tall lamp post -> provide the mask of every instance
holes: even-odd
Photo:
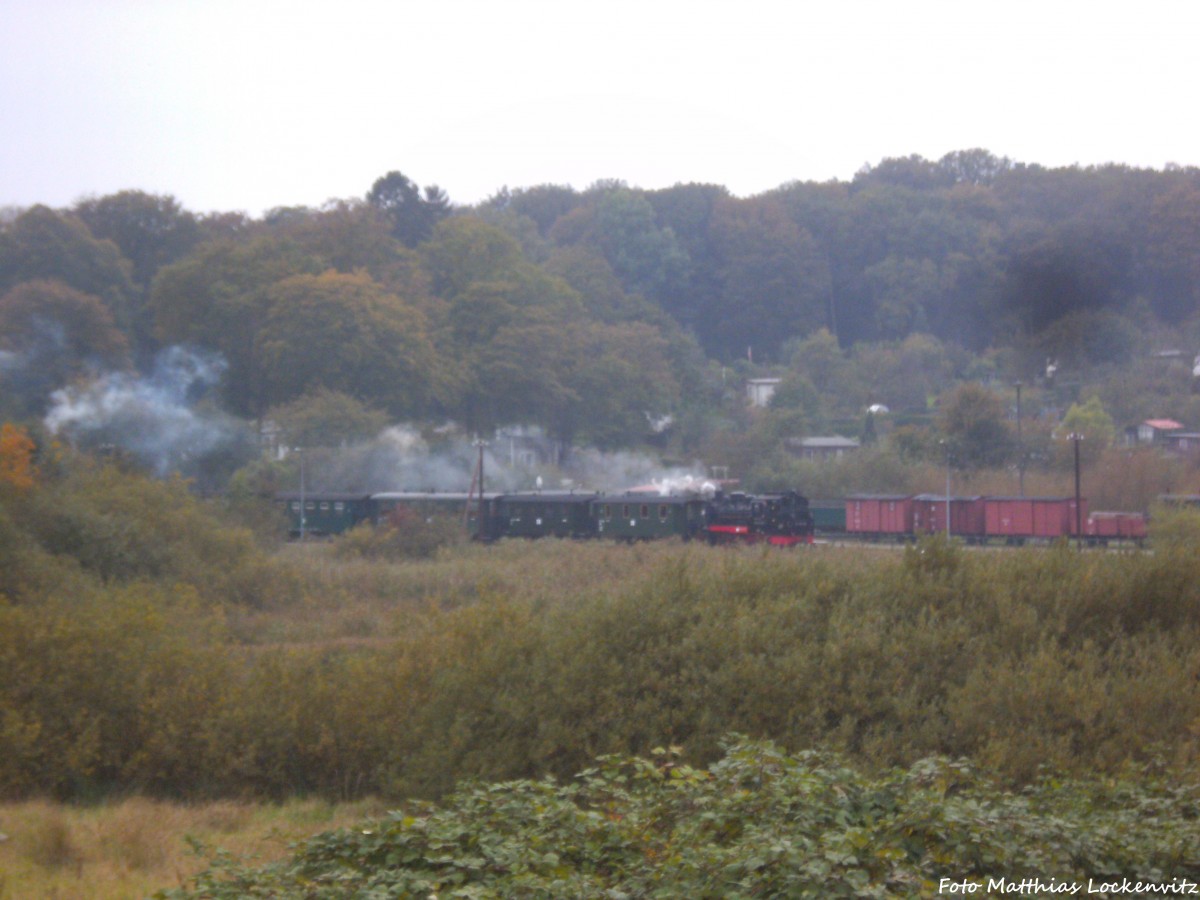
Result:
[[[1075,522],[1075,528],[1077,540],[1077,547],[1081,552],[1083,545],[1082,522],[1081,491],[1080,454],[1080,442],[1084,439],[1082,434],[1074,432],[1068,435],[1068,440],[1072,440],[1074,447]]]
[[[945,527],[947,538],[951,537],[951,460],[952,460],[950,443],[944,439],[939,441],[945,450],[946,456],[946,476],[945,499]]]
[[[299,541],[304,542],[306,533],[306,479],[304,447],[297,447],[293,450],[298,454],[300,461],[300,526]]]

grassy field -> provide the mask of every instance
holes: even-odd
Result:
[[[290,845],[308,836],[358,821],[383,811],[379,802],[332,803],[320,800],[294,800],[279,805],[231,800],[192,805],[136,798],[85,806],[62,804],[44,800],[0,804],[0,829],[8,838],[0,843],[0,900],[131,900],[146,897],[158,890],[179,885],[204,867],[205,857],[194,852],[191,841],[264,862],[285,856]]]
[[[680,744],[693,764],[708,765],[729,732],[777,740],[786,748],[833,750],[869,772],[937,754],[968,757],[1013,785],[1031,782],[1045,763],[1069,773],[1115,773],[1158,760],[1179,772],[1195,771],[1199,719],[1200,564],[1189,547],[1128,554],[1080,553],[1056,547],[979,554],[934,541],[918,547],[713,548],[670,541],[643,545],[516,541],[446,548],[430,560],[392,562],[343,559],[330,544],[287,545],[270,558],[270,588],[253,603],[215,606],[132,587],[104,595],[89,607],[9,607],[10,659],[23,664],[8,701],[26,730],[7,725],[10,796],[46,796],[48,783],[64,797],[99,798],[144,790],[148,796],[193,798],[185,803],[142,797],[66,805],[36,798],[0,805],[0,898],[135,898],[178,885],[204,867],[186,839],[264,860],[285,856],[289,842],[373,815],[410,797],[442,797],[465,776],[491,782],[551,773],[567,779],[602,753],[648,753],[654,746]],[[80,709],[92,716],[92,731],[77,722]],[[287,800],[320,791],[323,800]]]

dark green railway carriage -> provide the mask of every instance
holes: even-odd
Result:
[[[528,494],[506,494],[496,497],[493,505],[492,526],[489,530],[489,537],[512,537],[535,538],[546,537],[583,538],[596,536],[596,529],[591,513],[591,504],[597,495],[593,493],[532,493]]]
[[[838,499],[836,500],[809,500],[809,511],[813,519],[814,531],[818,534],[829,534],[840,535],[846,532],[846,506],[844,500]]]
[[[374,511],[371,495],[357,493],[285,492],[276,495],[276,504],[286,512],[289,525],[289,534],[294,537],[307,536],[325,536],[341,534],[363,521],[373,521]]]
[[[687,541],[702,530],[705,520],[705,500],[694,496],[660,496],[644,492],[600,497],[593,501],[592,512],[598,534],[606,538],[629,541],[658,539],[677,536]]]

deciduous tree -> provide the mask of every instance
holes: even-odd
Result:
[[[9,226],[0,230],[0,291],[5,291],[25,281],[45,279],[58,280],[81,292],[97,297],[108,307],[118,327],[133,337],[143,326],[136,301],[137,291],[131,278],[131,267],[114,242],[95,238],[81,219],[73,215],[57,212],[40,205],[26,210]]]
[[[165,343],[193,343],[221,353],[229,367],[222,392],[233,412],[259,418],[272,401],[267,392],[258,336],[266,324],[271,307],[270,286],[283,279],[305,273],[316,274],[320,262],[291,241],[264,237],[242,242],[222,241],[205,244],[189,257],[162,270],[154,283],[151,296],[156,336]]]
[[[939,424],[953,463],[956,467],[968,469],[1000,465],[1006,460],[1012,448],[1012,438],[1004,421],[1004,406],[994,393],[978,383],[971,382],[960,385],[943,398]]]
[[[364,273],[350,275],[329,271],[319,275],[296,275],[278,282],[267,290],[268,314],[256,337],[256,347],[262,356],[266,394],[273,403],[285,403],[319,388],[338,391],[378,404],[397,415],[412,415],[426,411],[435,391],[436,357],[422,312],[385,290]]]
[[[0,489],[6,489],[17,492],[23,492],[33,489],[39,472],[33,462],[36,447],[25,428],[6,422],[0,425]]]
[[[50,393],[80,376],[105,370],[121,370],[130,366],[130,348],[126,337],[117,327],[110,310],[99,298],[80,292],[59,281],[37,280],[23,283],[0,296],[0,350],[4,351],[6,363],[0,368],[0,381],[14,412],[25,415],[40,414]]]

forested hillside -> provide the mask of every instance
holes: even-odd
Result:
[[[445,192],[391,171],[358,197],[332,200],[320,208],[276,208],[256,220],[238,212],[196,214],[170,198],[134,190],[79,201],[73,208],[8,210],[0,229],[0,418],[33,423],[52,412],[51,425],[99,445],[147,428],[113,419],[110,392],[146,380],[230,435],[268,418],[302,417],[309,406],[338,409],[347,434],[387,421],[455,422],[468,434],[486,434],[501,425],[538,426],[563,446],[636,447],[658,429],[660,446],[683,457],[737,462],[722,433],[754,433],[724,412],[746,375],[783,376],[772,422],[755,440],[860,427],[867,404],[921,415],[962,382],[1030,386],[1031,409],[1058,411],[1094,396],[1117,428],[1154,413],[1200,427],[1189,363],[1200,346],[1200,170],[1121,167],[1048,169],[969,149],[932,162],[919,157],[885,160],[845,182],[790,183],[758,196],[738,198],[719,185],[685,184],[651,192],[608,181],[580,190],[554,184],[501,190],[477,207],[455,206]],[[226,472],[248,458],[231,438],[220,442]],[[1182,366],[1150,364],[1152,351],[1181,350]],[[206,451],[176,449],[167,469],[191,464]],[[110,410],[107,429],[88,418],[100,406]],[[1008,394],[997,399],[1011,420]]]

